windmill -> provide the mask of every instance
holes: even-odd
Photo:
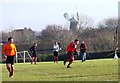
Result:
[[[64,13],[64,18],[70,22],[70,30],[73,31],[78,31],[79,29],[79,15],[77,11],[77,16],[75,17],[76,16],[69,17],[68,13]]]

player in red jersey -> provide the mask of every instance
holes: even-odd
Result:
[[[69,61],[69,65],[68,63],[67,68],[72,68],[70,66],[73,62],[74,61],[74,57],[73,53],[77,53],[78,54],[76,50],[78,43],[79,45],[79,40],[77,39],[75,39],[75,41],[71,43],[67,46],[67,55],[70,57],[68,59],[64,61],[64,66],[68,60]]]

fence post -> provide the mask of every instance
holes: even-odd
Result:
[[[115,50],[115,52],[114,59],[118,59],[117,52],[117,50]]]
[[[18,58],[16,53],[16,64],[17,62],[18,64],[18,59],[17,58]]]
[[[23,51],[24,53],[24,64],[25,62],[25,51]]]

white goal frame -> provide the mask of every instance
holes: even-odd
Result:
[[[20,52],[17,52],[15,59],[16,63],[18,63],[18,59],[23,59],[24,64],[26,62],[26,59],[31,59],[32,60],[32,57],[30,55],[28,51],[20,51]],[[28,55],[29,58],[26,58],[26,56]],[[20,58],[19,58],[20,55]],[[26,55],[26,54],[28,54]],[[22,55],[23,54],[23,55]]]

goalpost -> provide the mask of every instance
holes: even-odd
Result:
[[[28,51],[19,51],[21,52],[17,52],[15,59],[15,62],[18,63],[18,60],[22,60],[25,64],[26,60],[31,60],[32,60],[32,59]]]

